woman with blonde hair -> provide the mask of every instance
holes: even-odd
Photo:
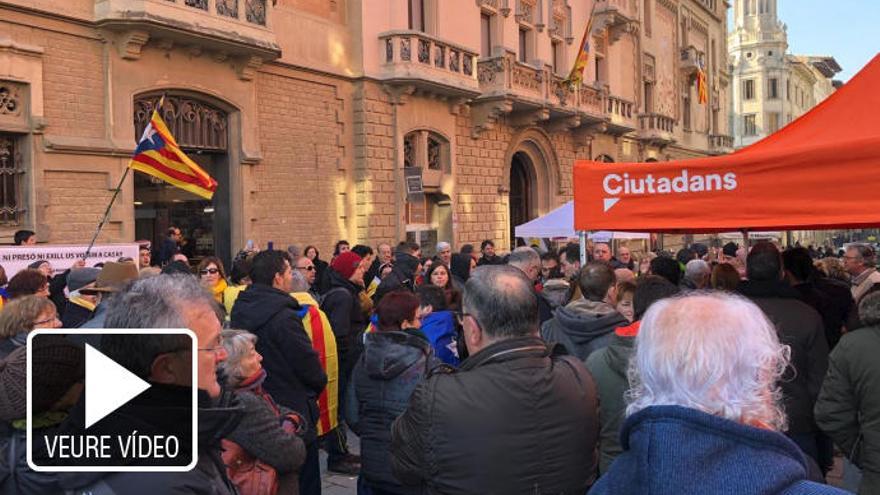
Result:
[[[4,358],[17,348],[25,345],[27,341],[27,334],[36,328],[60,328],[61,324],[54,303],[47,298],[35,295],[27,295],[8,302],[0,314],[0,359]]]

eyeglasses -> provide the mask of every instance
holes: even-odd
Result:
[[[309,272],[314,271],[315,271],[315,267],[310,265],[311,266],[301,267],[294,267],[298,270],[304,270]]]
[[[35,327],[49,323],[52,323],[57,321],[60,322],[60,320],[57,315],[53,315],[52,317],[42,320],[36,321],[33,323],[34,327]]]
[[[217,274],[219,273],[219,269],[215,268],[207,268],[209,269],[204,269],[200,271],[200,274],[204,275],[209,274]]]

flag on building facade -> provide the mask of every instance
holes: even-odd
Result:
[[[595,2],[591,11],[585,31],[582,38],[574,65],[567,78],[564,82],[574,89],[582,83],[585,69],[588,63],[590,50],[590,41],[595,9],[598,2]]]
[[[698,64],[698,68],[696,81],[698,94],[698,100],[699,104],[708,104],[708,91],[707,76],[703,66],[702,60]]]
[[[158,112],[164,101],[164,96],[152,114],[150,121],[144,131],[133,156],[129,163],[129,168],[140,171],[163,180],[172,185],[190,192],[206,199],[211,199],[218,183],[182,151]]]

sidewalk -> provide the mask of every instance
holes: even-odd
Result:
[[[357,476],[349,476],[332,473],[327,472],[326,453],[322,450],[320,453],[320,459],[321,473],[323,482],[322,487],[322,495],[356,495]],[[359,438],[349,431],[348,434],[348,445],[351,452],[358,455],[360,451]]]

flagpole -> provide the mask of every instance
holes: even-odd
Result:
[[[130,167],[126,166],[121,178],[113,194],[101,220],[89,244],[84,257],[84,261],[86,261],[92,249],[110,214],[111,209],[130,171]]]

